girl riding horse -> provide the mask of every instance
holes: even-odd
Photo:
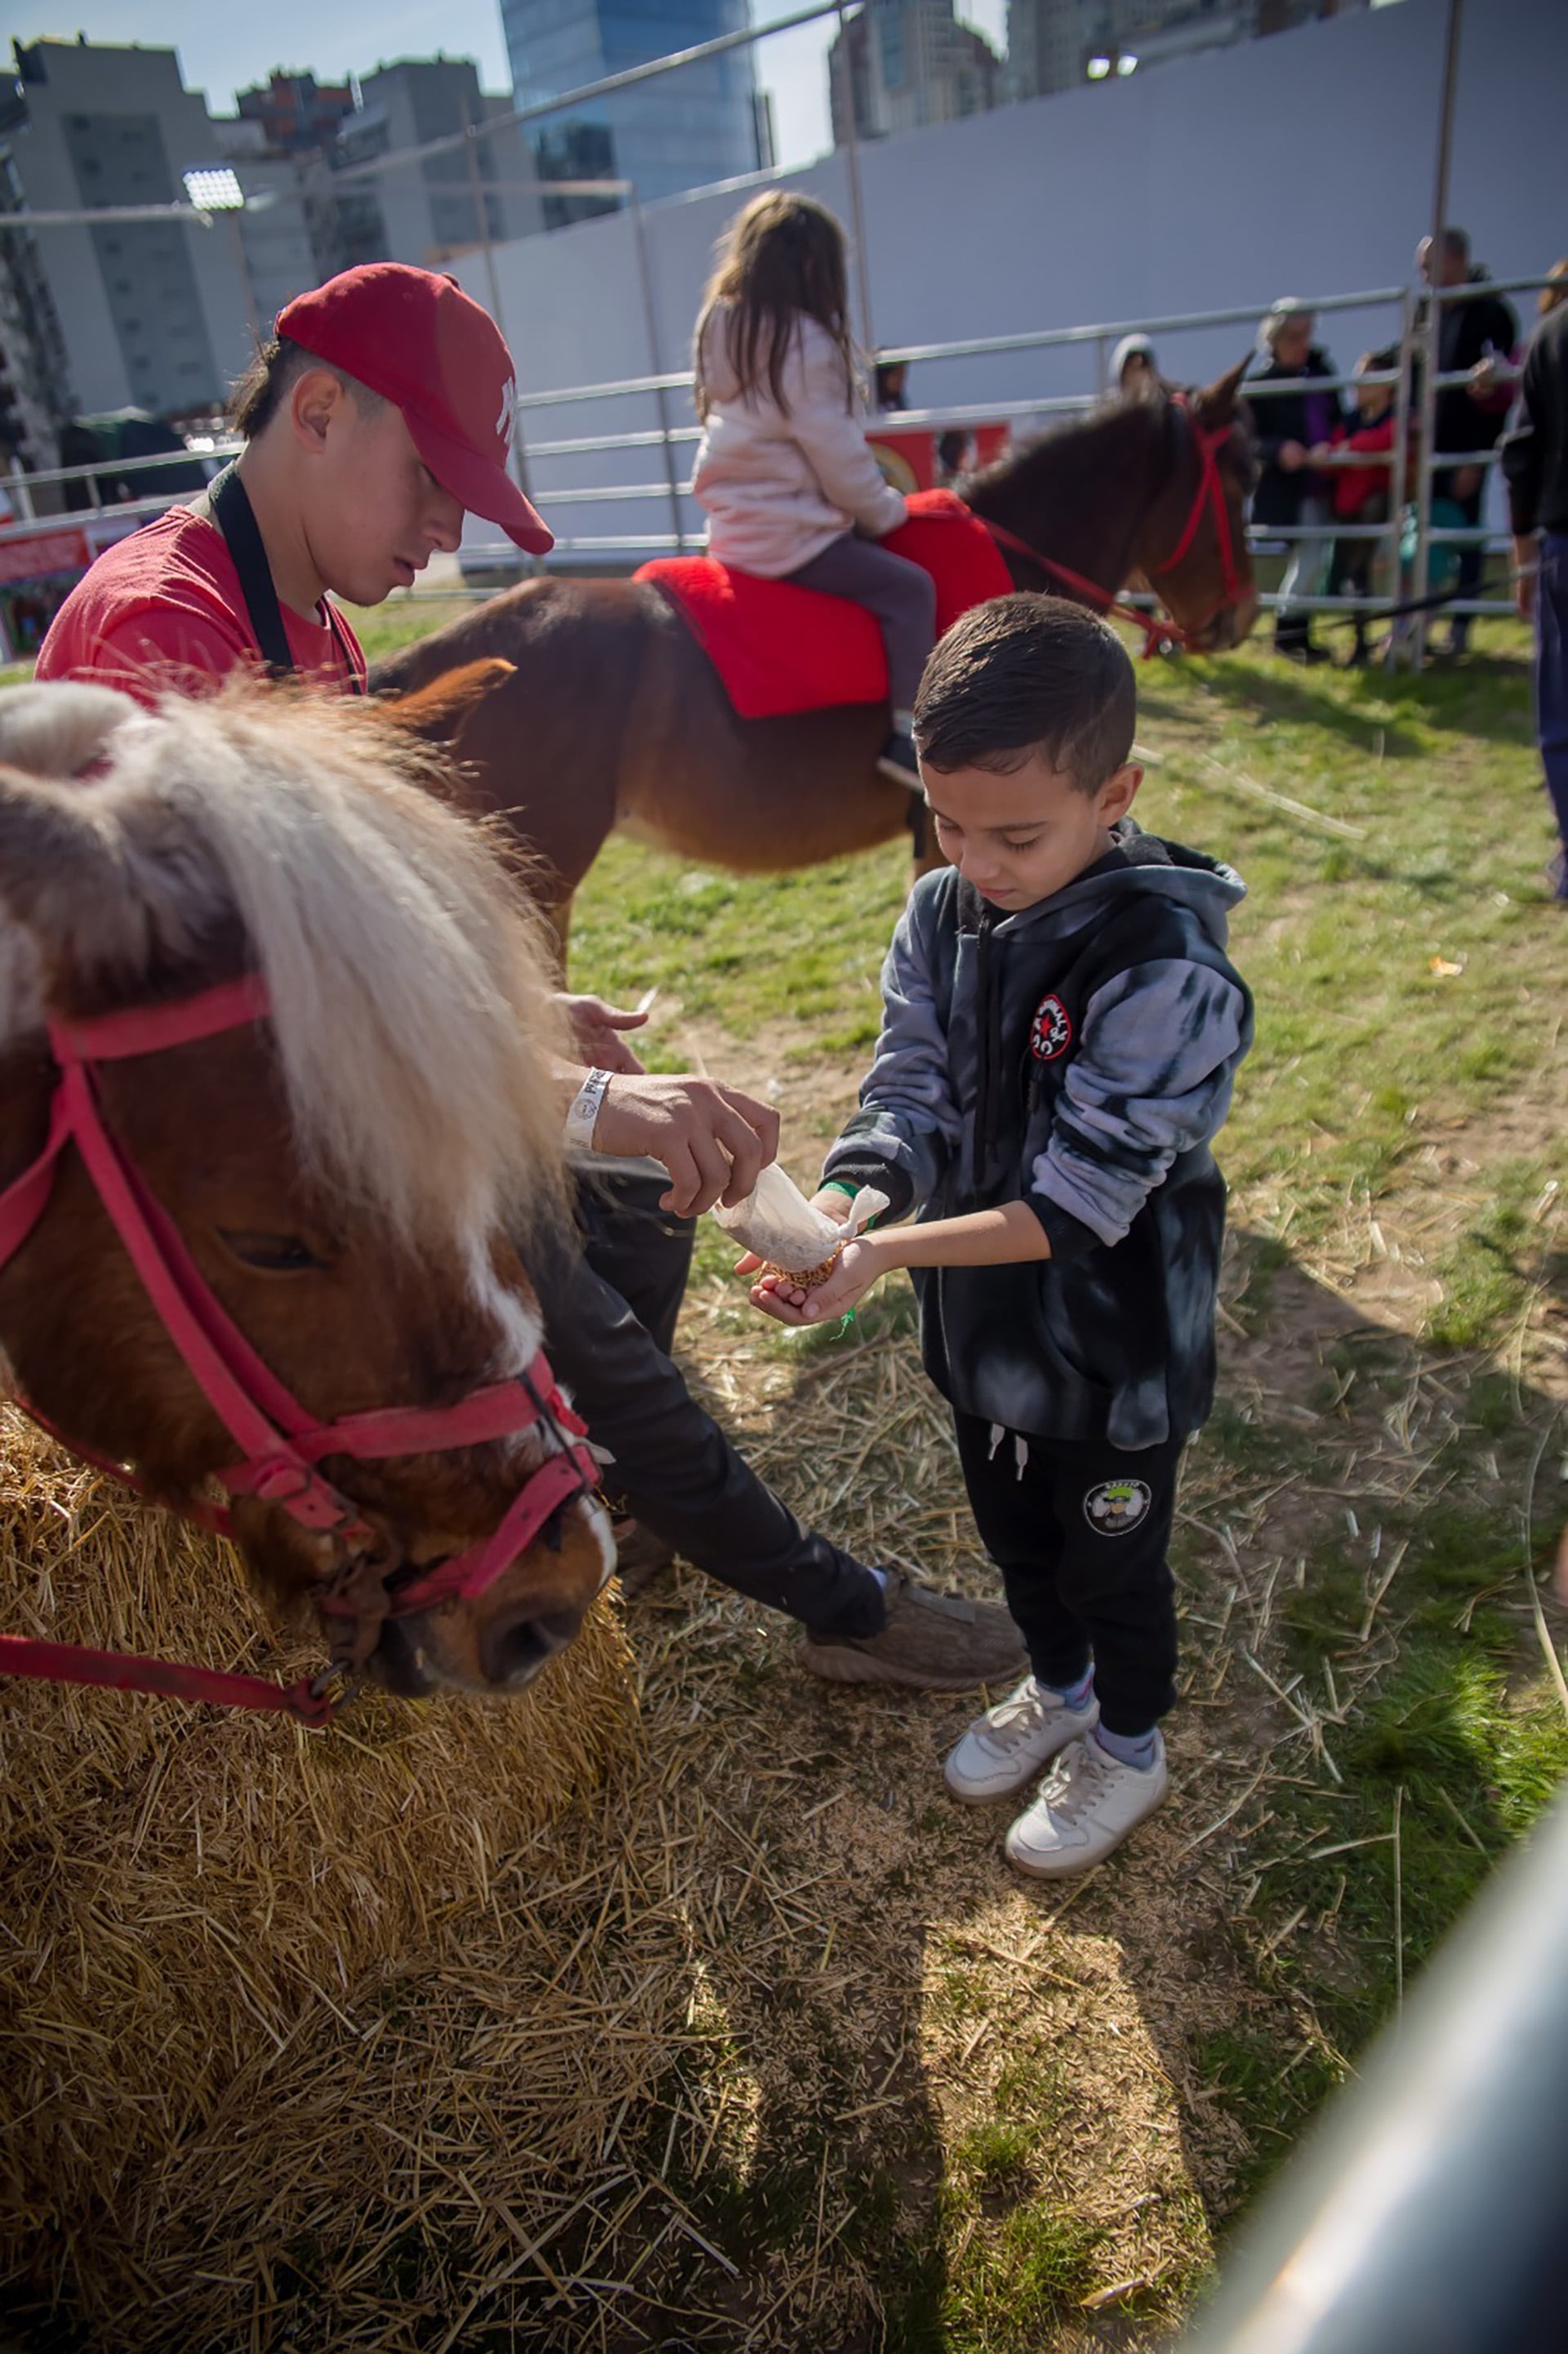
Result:
[[[848,322],[844,237],[834,216],[812,198],[774,190],[755,199],[728,225],[694,335],[694,396],[704,432],[694,468],[694,494],[709,516],[708,548],[714,558],[746,572],[853,599],[875,614],[886,649],[893,728],[878,762],[894,781],[917,788],[918,771],[910,734],[913,701],[935,634],[936,591],[923,567],[876,544],[906,521],[906,501],[884,479],[867,443]]]

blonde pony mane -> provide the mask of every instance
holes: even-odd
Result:
[[[270,991],[276,1047],[302,1158],[309,1174],[381,1216],[397,1239],[450,1236],[471,1257],[501,1226],[526,1225],[564,1202],[560,1107],[546,1055],[563,1043],[543,924],[482,830],[452,812],[431,792],[438,763],[370,709],[238,683],[208,699],[164,698],[153,714],[124,716],[106,737],[98,777],[72,788],[114,832],[124,889],[142,905],[144,936],[167,947],[193,946],[237,920]]]

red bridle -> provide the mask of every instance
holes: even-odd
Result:
[[[1234,423],[1210,430],[1194,419],[1183,397],[1174,396],[1171,405],[1185,417],[1199,461],[1199,478],[1184,525],[1171,554],[1159,563],[1143,568],[1151,584],[1175,569],[1189,554],[1206,514],[1212,514],[1222,568],[1223,590],[1198,622],[1184,624],[1133,608],[1096,582],[1040,552],[1017,535],[987,516],[979,517],[997,543],[1022,557],[1105,613],[1133,622],[1145,631],[1144,658],[1169,642],[1190,647],[1219,612],[1240,603],[1247,591],[1237,567],[1233,532],[1216,455],[1234,432]]]
[[[60,1153],[73,1144],[164,1326],[196,1384],[242,1454],[215,1478],[230,1497],[249,1495],[280,1506],[303,1529],[330,1540],[338,1558],[318,1594],[322,1607],[344,1624],[333,1646],[334,1669],[353,1679],[375,1649],[383,1618],[418,1613],[449,1597],[481,1595],[519,1557],[567,1502],[596,1489],[599,1469],[582,1422],[563,1399],[542,1352],[522,1375],[477,1389],[450,1408],[382,1408],[323,1423],[311,1416],[257,1355],[201,1276],[179,1231],[103,1122],[93,1074],[95,1064],[164,1052],[270,1016],[266,983],[252,975],[164,1007],[126,1009],[89,1022],[48,1023],[48,1043],[58,1075],[43,1151],[0,1197],[0,1268],[19,1252],[48,1204]],[[489,1538],[425,1572],[399,1570],[359,1511],[316,1467],[331,1454],[366,1460],[471,1447],[538,1426],[555,1438],[558,1448],[530,1476]],[[325,1724],[347,1693],[328,1697],[324,1675],[286,1689],[265,1681],[0,1636],[0,1673],[47,1676],[290,1712],[309,1724]],[[16,1403],[82,1458],[144,1493],[135,1477],[59,1433],[24,1399]],[[226,1533],[231,1519],[226,1506],[195,1504],[186,1516]]]

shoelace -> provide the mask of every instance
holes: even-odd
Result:
[[[1075,1821],[1078,1812],[1093,1803],[1104,1776],[1107,1760],[1087,1739],[1077,1741],[1058,1755],[1042,1791],[1052,1811],[1069,1822]]]
[[[986,1721],[986,1738],[990,1744],[1005,1755],[1017,1748],[1033,1733],[1041,1728],[1044,1718],[1044,1703],[1032,1681],[1029,1687],[1012,1695],[990,1712]]]

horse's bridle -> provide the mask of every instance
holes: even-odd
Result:
[[[1024,557],[1102,611],[1131,621],[1145,631],[1145,657],[1168,642],[1192,647],[1219,612],[1240,604],[1247,591],[1237,567],[1235,549],[1217,455],[1234,432],[1234,421],[1215,429],[1203,427],[1196,419],[1183,396],[1173,395],[1170,406],[1187,419],[1189,435],[1199,460],[1199,476],[1185,523],[1169,557],[1142,569],[1152,585],[1177,567],[1189,554],[1206,513],[1212,512],[1224,582],[1222,592],[1197,623],[1180,624],[1169,618],[1145,613],[1090,579],[1036,549],[1020,536],[986,515],[979,518],[999,545]]]
[[[179,1231],[103,1121],[93,1073],[97,1063],[160,1053],[270,1017],[266,983],[255,974],[164,1006],[124,1009],[87,1022],[49,1022],[47,1037],[58,1074],[43,1150],[0,1197],[0,1269],[19,1252],[48,1203],[60,1154],[73,1144],[168,1334],[206,1399],[242,1453],[215,1478],[230,1497],[252,1496],[282,1508],[302,1529],[325,1541],[332,1559],[315,1597],[338,1625],[328,1671],[288,1688],[255,1679],[0,1637],[0,1671],[165,1691],[240,1705],[284,1708],[308,1724],[325,1724],[348,1693],[325,1690],[337,1670],[352,1684],[378,1643],[383,1619],[425,1611],[444,1599],[484,1593],[573,1499],[593,1492],[599,1474],[583,1424],[562,1397],[542,1352],[521,1375],[477,1389],[450,1408],[383,1408],[323,1423],[310,1416],[258,1356],[202,1277]],[[332,1454],[366,1460],[460,1448],[511,1436],[539,1425],[558,1448],[528,1478],[495,1530],[481,1543],[425,1570],[398,1563],[355,1504],[317,1467]],[[16,1403],[76,1453],[143,1493],[134,1473],[92,1454],[19,1397]],[[231,1520],[226,1506],[193,1502],[186,1516],[227,1534]],[[151,1680],[115,1670],[155,1670]]]

